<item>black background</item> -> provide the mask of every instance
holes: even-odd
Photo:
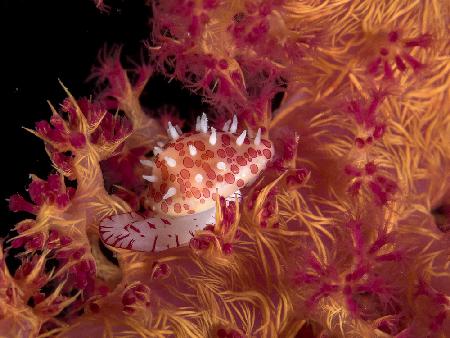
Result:
[[[91,67],[96,64],[98,52],[106,45],[123,44],[123,55],[138,59],[144,42],[150,38],[151,9],[144,0],[106,0],[106,4],[112,6],[109,14],[99,11],[92,0],[45,0],[41,1],[19,0],[1,0],[1,70],[0,76],[2,87],[0,94],[1,141],[0,146],[1,179],[0,200],[0,236],[4,236],[15,223],[30,215],[22,213],[15,214],[8,211],[7,198],[17,192],[27,196],[25,189],[30,181],[28,176],[31,172],[45,179],[52,169],[41,140],[26,131],[22,127],[33,128],[36,121],[50,118],[50,111],[46,101],[50,100],[56,107],[65,96],[58,82],[58,78],[66,85],[75,97],[90,96],[95,83],[85,81],[90,73]],[[183,107],[189,106],[190,110],[203,107],[200,98],[181,88],[177,82],[173,81],[169,84],[160,76],[156,76],[151,81],[144,97],[146,107],[155,108],[168,102],[179,108],[183,115]]]

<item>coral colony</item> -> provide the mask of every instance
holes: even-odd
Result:
[[[148,56],[125,71],[120,48],[102,51],[91,76],[98,80],[98,91],[88,98],[75,97],[61,84],[67,98],[58,105],[50,105],[51,118],[28,130],[41,139],[55,169],[44,179],[32,174],[26,197],[20,192],[8,198],[11,211],[29,213],[0,244],[0,336],[11,337],[448,337],[450,330],[449,308],[450,280],[450,110],[449,1],[440,0],[418,1],[210,0],[151,1],[151,34],[143,48]],[[209,108],[192,116],[163,108],[145,113],[139,99],[153,75],[162,74],[202,97]],[[107,3],[97,0],[98,8],[108,10]],[[15,258],[18,267],[11,267],[6,258]]]

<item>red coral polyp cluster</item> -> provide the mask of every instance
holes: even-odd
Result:
[[[150,300],[151,292],[149,288],[145,285],[137,283],[138,284],[131,285],[126,288],[122,296],[122,303],[124,312],[130,314],[136,311],[136,307],[142,306],[147,307],[150,305]]]
[[[132,130],[132,125],[128,119],[119,115],[114,115],[110,113],[98,103],[91,102],[86,99],[78,100],[75,108],[71,101],[66,99],[61,107],[63,112],[68,113],[69,118],[66,129],[73,130],[81,129],[77,110],[78,108],[86,119],[88,126],[90,126],[91,130],[87,129],[87,134],[90,134],[90,141],[94,144],[110,144],[119,143],[124,139],[129,136]],[[81,148],[86,144],[85,135],[81,132],[75,131],[70,134],[70,144],[76,148]]]
[[[69,203],[75,192],[75,188],[69,187],[67,188],[64,182],[64,178],[58,174],[53,174],[48,177],[47,181],[40,179],[33,175],[32,177],[32,181],[29,185],[27,190],[32,203],[25,200],[21,195],[17,194],[10,197],[9,202],[9,206],[10,210],[15,212],[20,211],[25,211],[29,213],[36,214],[40,208],[45,205],[53,205],[60,209],[64,209]]]
[[[365,164],[363,170],[357,168],[350,164],[345,166],[344,170],[346,174],[352,178],[352,182],[348,189],[349,193],[354,196],[358,195],[362,187],[365,185],[369,188],[377,205],[386,205],[388,201],[392,199],[393,194],[398,190],[397,184],[387,177],[380,175],[375,175],[377,168],[373,161],[372,161]]]
[[[377,75],[381,68],[385,79],[392,79],[394,76],[393,64],[395,64],[396,68],[399,72],[405,72],[409,66],[411,68],[416,72],[423,68],[425,66],[421,62],[411,55],[409,51],[414,47],[427,48],[432,44],[432,38],[431,34],[422,34],[415,38],[401,38],[402,33],[398,31],[392,31],[387,34],[386,39],[381,45],[379,52],[379,56],[368,65],[368,72],[373,75]]]
[[[305,267],[295,273],[293,281],[299,285],[308,286],[314,290],[306,301],[307,306],[316,306],[321,299],[332,296],[336,297],[340,292],[345,300],[345,304],[349,312],[368,320],[388,315],[402,315],[392,311],[398,311],[398,298],[393,295],[400,292],[397,288],[394,276],[383,276],[380,272],[380,268],[385,268],[386,262],[401,262],[402,254],[397,250],[380,254],[383,248],[390,243],[395,243],[391,233],[387,233],[385,229],[379,232],[377,238],[372,243],[368,243],[363,232],[363,224],[359,221],[353,220],[346,224],[352,235],[352,243],[350,255],[352,264],[342,277],[333,266],[323,264],[314,256],[310,257]]]

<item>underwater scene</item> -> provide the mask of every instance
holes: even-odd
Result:
[[[45,106],[42,119],[30,107],[27,123],[14,116],[20,107],[8,107],[3,111],[24,128],[3,125],[17,133],[25,150],[31,139],[37,146],[20,152],[20,157],[35,156],[41,164],[14,162],[15,147],[2,140],[6,170],[18,171],[17,180],[3,176],[13,188],[1,190],[8,216],[3,220],[0,247],[0,337],[199,337],[242,338],[247,337],[316,338],[441,338],[450,337],[450,2],[443,0],[154,0],[144,1],[128,18],[127,24],[143,27],[133,40],[137,50],[130,49],[127,29],[114,41],[115,30],[105,29],[132,4],[124,1],[80,0],[106,36],[95,37],[102,45],[62,42],[69,47],[54,58],[77,70],[77,53],[90,52],[88,74],[75,73],[87,83],[41,68],[39,77],[59,98],[33,97]],[[74,53],[65,60],[68,48]]]

